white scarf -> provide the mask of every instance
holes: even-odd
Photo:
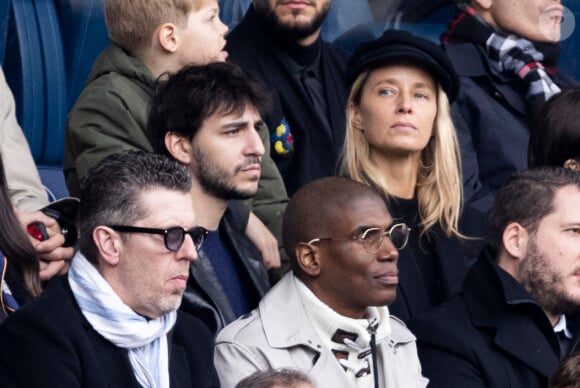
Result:
[[[129,358],[136,378],[141,386],[149,388],[169,388],[169,369],[167,335],[174,325],[176,320],[176,312],[174,311],[158,318],[149,320],[137,314],[119,298],[110,285],[97,270],[81,253],[77,252],[74,257],[68,275],[69,282],[75,298],[84,316],[95,330],[106,339],[118,347],[129,349]]]
[[[378,324],[375,337],[377,345],[391,334],[388,307],[368,307],[367,312],[368,319],[355,319],[342,316],[318,299],[306,285],[298,278],[294,277],[299,296],[309,318],[319,336],[328,349],[332,350],[352,384],[358,388],[373,388],[372,361],[370,347],[371,336],[368,330],[370,323]],[[333,337],[342,339],[343,343],[332,341]],[[344,332],[345,336],[337,335]]]

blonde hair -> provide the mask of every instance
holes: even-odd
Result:
[[[207,4],[217,0],[106,0],[104,5],[106,24],[110,40],[117,45],[133,53],[146,47],[155,30],[163,23],[173,23],[181,27],[186,26],[188,14],[192,11],[197,11]]]
[[[417,195],[420,221],[421,235],[426,234],[438,222],[447,236],[455,235],[463,238],[458,229],[458,225],[462,201],[462,187],[460,153],[455,130],[450,114],[449,102],[446,94],[441,87],[437,84],[437,115],[435,119],[433,135],[421,153],[421,160],[417,180]],[[352,86],[347,105],[345,142],[342,152],[342,172],[349,175],[352,179],[378,188],[389,198],[389,185],[382,173],[370,158],[370,148],[362,130],[355,129],[352,123],[352,113],[348,106],[360,106],[362,92],[371,71],[367,71],[360,74]]]

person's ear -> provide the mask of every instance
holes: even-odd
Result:
[[[110,228],[105,226],[98,226],[93,230],[92,237],[102,259],[111,266],[117,265],[122,251],[122,241],[120,235]]]
[[[304,274],[311,277],[317,277],[320,273],[320,265],[318,247],[302,242],[297,244],[295,249],[295,253],[297,260],[297,262],[301,269]]]
[[[174,132],[171,131],[166,133],[165,138],[165,144],[166,148],[173,158],[183,164],[190,165],[192,158],[192,147],[191,140],[185,137]]]
[[[349,116],[351,119],[351,126],[355,129],[360,131],[364,130],[360,113],[359,107],[357,107],[354,103],[350,103],[348,107],[349,111]]]
[[[516,222],[512,222],[505,228],[502,237],[502,241],[505,251],[512,257],[517,259],[521,259],[525,257],[527,253],[527,247],[528,243],[529,235],[527,231],[523,226]]]
[[[526,228],[516,222],[511,222],[504,230],[502,237],[502,246],[500,249],[498,260],[498,265],[504,270],[517,280],[519,280],[519,267],[523,260],[525,260],[528,254],[528,246],[530,239],[530,235]]]
[[[178,48],[180,42],[180,38],[178,28],[172,23],[163,23],[156,31],[156,35],[159,45],[165,50],[169,52],[174,53]]]
[[[564,162],[563,167],[574,171],[580,171],[580,161],[578,161],[572,158],[571,158],[569,159],[568,159]]]

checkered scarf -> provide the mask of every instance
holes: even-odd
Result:
[[[538,112],[540,107],[550,98],[561,91],[545,69],[544,63],[556,62],[553,57],[555,51],[557,56],[558,46],[553,44],[545,44],[535,43],[514,35],[503,35],[487,24],[476,12],[472,7],[465,3],[459,3],[458,7],[460,11],[456,18],[451,23],[449,30],[443,37],[444,42],[456,43],[464,41],[470,41],[480,45],[486,49],[491,66],[491,70],[496,74],[511,77],[516,77],[524,82],[528,89],[526,97],[529,113]]]

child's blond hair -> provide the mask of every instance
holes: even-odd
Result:
[[[110,39],[115,44],[132,53],[138,52],[146,47],[154,32],[161,24],[172,23],[183,28],[187,22],[187,17],[191,11],[197,11],[207,4],[217,0],[105,0],[104,6],[106,23]]]

